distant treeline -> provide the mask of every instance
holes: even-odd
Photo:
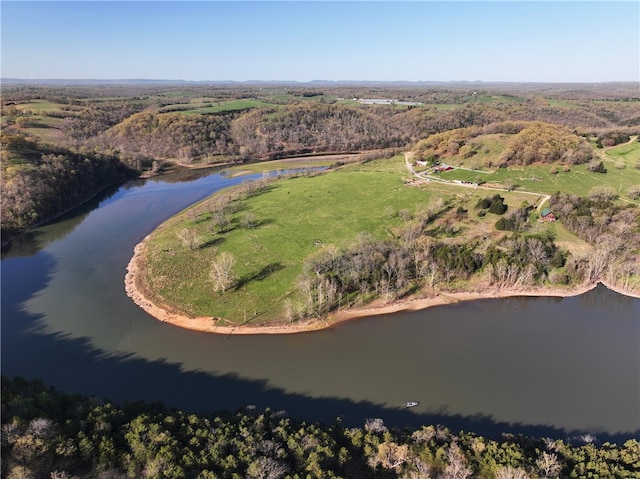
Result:
[[[457,128],[480,127],[507,121],[541,121],[573,128],[579,127],[597,132],[610,128],[611,122],[581,109],[562,111],[544,108],[538,109],[523,105],[518,110],[506,111],[502,106],[468,105],[449,111],[427,110],[416,108],[400,109],[393,106],[378,106],[314,103],[308,102],[271,108],[256,108],[246,111],[230,111],[207,114],[161,113],[149,110],[132,115],[116,125],[100,124],[101,116],[89,117],[84,114],[70,120],[67,128],[73,138],[88,145],[131,157],[156,157],[188,163],[202,157],[219,155],[234,156],[243,159],[263,159],[288,151],[345,151],[400,147],[407,148],[423,138]],[[83,137],[82,130],[92,134]]]
[[[622,84],[615,91],[605,85],[598,89],[574,86],[570,88],[549,87],[537,90],[530,85],[520,84],[476,91],[471,87],[403,87],[339,86],[290,88],[237,86],[142,86],[56,87],[14,86],[3,92],[4,114],[11,118],[20,113],[9,109],[16,103],[32,100],[44,100],[66,105],[65,110],[50,110],[39,113],[65,119],[59,141],[69,147],[94,149],[132,158],[172,159],[187,163],[196,159],[221,155],[255,159],[279,157],[286,151],[344,151],[411,146],[421,139],[453,129],[484,126],[505,121],[523,122],[538,121],[560,125],[599,136],[604,147],[619,139],[610,131],[619,129],[619,136],[640,133],[640,102],[632,102],[633,89],[629,88],[627,101],[608,101],[625,91]],[[252,98],[274,106],[204,113],[186,110],[195,108],[191,100],[205,97],[210,105],[222,101]],[[389,105],[364,105],[337,101],[341,99],[386,97],[423,104],[404,107]]]
[[[591,478],[632,479],[640,476],[640,444],[635,438],[620,444],[595,445],[593,436],[585,435],[567,440],[504,434],[500,439],[491,439],[468,432],[455,433],[442,426],[427,425],[414,429],[389,429],[381,418],[370,418],[360,427],[346,428],[337,421],[332,424],[311,423],[288,417],[285,412],[251,409],[228,412],[197,414],[166,408],[158,403],[128,402],[120,406],[105,400],[61,393],[41,382],[2,376],[2,478],[56,479],[195,478],[204,479],[279,478],[391,478],[422,479]]]

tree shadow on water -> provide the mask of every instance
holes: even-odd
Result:
[[[196,413],[237,410],[251,406],[281,411],[294,418],[331,424],[339,417],[344,427],[362,427],[368,418],[381,418],[388,427],[417,429],[423,425],[442,425],[454,432],[463,431],[472,432],[495,438],[505,433],[566,439],[585,433],[596,434],[598,442],[611,442],[621,444],[628,439],[640,436],[640,430],[621,431],[611,434],[594,431],[573,431],[546,425],[501,422],[489,415],[470,415],[452,414],[445,410],[422,412],[400,404],[393,406],[335,396],[317,397],[272,386],[267,379],[248,379],[232,373],[222,374],[186,369],[183,364],[162,359],[149,361],[134,354],[102,349],[94,346],[88,337],[72,337],[68,334],[47,332],[41,327],[43,316],[30,313],[23,307],[25,301],[46,286],[56,266],[55,258],[44,254],[37,268],[28,271],[30,289],[3,283],[1,335],[2,373],[7,376],[20,376],[31,379],[40,379],[64,392],[100,396],[119,404],[129,401],[161,402],[168,406]],[[278,264],[270,264],[251,277],[263,278],[283,267]],[[3,276],[13,268],[25,267],[21,261],[3,262]],[[637,418],[631,418],[630,424],[638,425]]]
[[[368,418],[381,418],[388,427],[417,429],[424,425],[441,425],[456,433],[460,431],[477,433],[492,438],[498,438],[505,433],[566,439],[594,431],[569,431],[551,426],[500,422],[487,415],[462,415],[449,413],[445,410],[429,412],[417,412],[400,404],[394,407],[367,401],[357,401],[343,397],[315,397],[271,386],[266,379],[247,379],[231,373],[217,375],[209,372],[185,370],[181,364],[163,360],[148,360],[136,357],[134,353],[121,354],[104,351],[93,346],[87,338],[72,338],[61,333],[47,334],[23,331],[2,334],[3,374],[9,376],[17,375],[31,379],[40,379],[62,391],[102,397],[119,404],[129,401],[161,402],[168,407],[175,407],[192,413],[211,413],[255,408],[282,411],[288,416],[302,420],[332,424],[339,420],[343,427],[362,427]],[[610,434],[597,433],[598,442],[612,442],[621,444],[629,438],[637,437],[640,430]],[[27,343],[38,348],[39,355],[21,355]],[[29,321],[38,321],[38,317],[30,316]]]

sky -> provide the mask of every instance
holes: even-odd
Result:
[[[575,82],[640,81],[640,1],[540,1],[445,1],[357,1],[353,2],[273,1],[144,1],[140,2],[118,1],[1,1],[0,6],[1,28],[1,78],[31,79],[152,79],[204,81],[442,81]]]

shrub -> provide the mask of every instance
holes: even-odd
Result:
[[[598,173],[607,173],[607,169],[604,166],[603,162],[601,160],[598,164],[598,162],[594,162],[590,163],[588,167],[589,171],[595,172]]]
[[[508,219],[504,217],[501,217],[495,224],[496,229],[503,231],[513,231],[515,228],[515,221],[512,219]]]
[[[632,185],[627,191],[628,196],[632,199],[635,200],[640,199],[640,185]]]
[[[476,205],[476,208],[483,209],[487,209],[491,206],[492,200],[491,198],[483,198],[478,201]]]
[[[494,197],[492,202],[488,210],[491,213],[495,214],[500,215],[504,214],[507,210],[507,205],[504,204],[504,198],[498,195],[495,196],[497,197]]]

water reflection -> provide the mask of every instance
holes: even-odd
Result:
[[[36,229],[15,236],[6,246],[2,248],[2,259],[16,257],[26,257],[35,255],[49,244],[62,239],[71,232],[86,218],[89,213],[97,208],[104,202],[116,194],[122,187],[122,185],[118,185],[109,187],[97,194],[89,201],[54,220],[47,223]]]

